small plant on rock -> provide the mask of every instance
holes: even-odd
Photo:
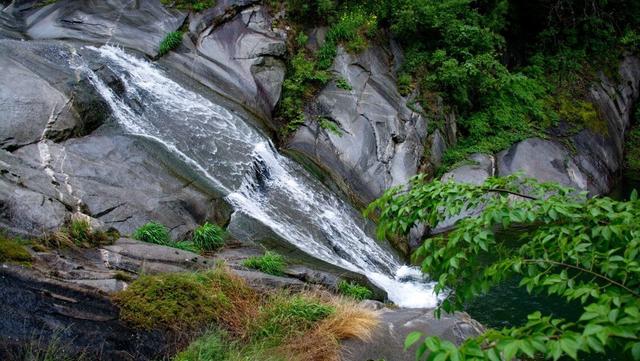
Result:
[[[176,48],[180,45],[182,41],[182,37],[183,33],[179,31],[175,31],[167,34],[161,42],[159,46],[158,56],[162,56],[172,50]]]
[[[170,242],[170,238],[169,231],[165,226],[159,223],[151,221],[147,223],[136,230],[132,236],[134,239],[149,243],[171,246]]]
[[[286,263],[283,256],[271,251],[267,251],[264,255],[260,256],[251,257],[244,261],[243,265],[249,268],[255,269],[268,274],[279,276],[284,274],[284,270]]]
[[[23,264],[28,264],[31,262],[32,258],[30,254],[23,246],[21,240],[9,237],[0,231],[0,263],[5,262],[9,262]]]
[[[370,299],[374,296],[373,291],[366,287],[358,284],[354,282],[349,282],[343,279],[338,285],[338,292],[344,295],[352,298],[356,300],[361,301],[366,299]]]
[[[198,249],[203,252],[210,252],[215,251],[219,249],[224,246],[225,232],[220,226],[213,224],[207,222],[194,230],[192,241],[193,245]]]

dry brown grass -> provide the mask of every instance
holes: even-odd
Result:
[[[353,338],[369,342],[379,323],[379,316],[377,312],[364,308],[353,301],[340,297],[333,296],[327,301],[335,307],[335,313],[320,322],[315,328],[304,334],[287,340],[279,351],[286,360],[295,361],[340,361],[340,341]],[[326,295],[321,297],[326,299]]]

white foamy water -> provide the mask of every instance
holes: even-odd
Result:
[[[125,86],[124,94],[115,94],[98,75],[85,66],[79,65],[79,70],[85,72],[112,110],[113,116],[125,133],[146,138],[161,145],[192,169],[202,175],[215,189],[224,194],[235,210],[266,226],[283,239],[313,257],[363,275],[388,293],[389,299],[399,306],[417,308],[437,306],[437,299],[433,292],[433,283],[425,281],[421,272],[417,269],[403,264],[364,231],[364,221],[359,213],[303,170],[297,163],[279,154],[270,141],[243,119],[200,95],[184,88],[167,77],[161,69],[151,63],[128,54],[116,47],[104,46],[100,48],[88,48],[98,53],[107,66],[118,76]]]

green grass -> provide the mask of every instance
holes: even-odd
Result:
[[[319,321],[329,316],[335,312],[335,308],[333,306],[320,302],[316,299],[300,295],[276,294],[268,300],[267,304],[261,311],[261,317],[257,321],[252,337],[260,339],[266,339],[278,344],[288,337],[297,334],[303,333],[311,328]]]
[[[360,285],[354,282],[347,282],[346,280],[342,280],[338,285],[338,292],[344,295],[352,298],[356,300],[361,301],[367,299],[372,299],[374,295],[370,289],[365,286]]]
[[[286,266],[286,263],[283,256],[271,251],[267,251],[264,255],[251,257],[245,260],[242,264],[246,267],[258,270],[262,272],[267,273],[273,275],[280,276],[284,274],[284,270]]]
[[[166,6],[172,5],[174,7],[178,9],[183,10],[199,12],[212,7],[217,3],[213,0],[161,0],[161,3]]]
[[[326,130],[333,134],[337,135],[342,137],[343,133],[339,126],[333,121],[327,118],[323,117],[322,116],[319,120],[319,124],[321,128]]]
[[[120,309],[120,318],[135,327],[149,330],[159,328],[180,331],[196,331],[200,328],[213,323],[226,324],[237,327],[234,313],[246,313],[233,311],[254,297],[254,292],[240,279],[231,275],[221,266],[212,271],[191,273],[178,273],[151,275],[143,275],[129,285],[127,289],[116,294],[113,299]]]
[[[46,251],[46,247],[55,248],[72,247],[92,248],[112,244],[120,237],[119,231],[112,229],[105,231],[92,229],[88,219],[78,219],[74,219],[57,230],[46,234],[39,240],[40,244],[34,245],[34,250],[39,251]]]
[[[164,38],[159,45],[158,56],[162,56],[172,50],[176,48],[182,43],[182,39],[183,33],[179,31],[175,31],[167,34]]]
[[[24,241],[16,238],[12,238],[7,236],[0,231],[0,262],[7,262],[20,264],[27,265],[31,263],[32,259],[31,255],[23,245]]]
[[[132,236],[134,239],[149,243],[170,246],[171,244],[171,239],[169,234],[169,230],[162,224],[157,222],[152,221],[145,224],[139,228],[134,232]]]
[[[195,229],[193,233],[192,242],[196,248],[203,252],[212,252],[217,250],[224,246],[225,240],[225,232],[222,228],[215,224],[211,224],[207,222]]]

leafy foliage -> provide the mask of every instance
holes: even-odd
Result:
[[[181,10],[191,10],[197,12],[202,11],[215,5],[216,1],[212,0],[161,0],[161,3],[167,6],[171,6]]]
[[[286,262],[283,256],[271,251],[267,251],[264,255],[251,257],[245,260],[242,264],[246,267],[258,270],[262,272],[270,274],[279,276],[284,274],[284,270],[286,266]]]
[[[436,292],[445,294],[446,298],[438,309],[450,312],[461,309],[465,302],[512,277],[521,277],[520,286],[531,292],[545,292],[582,305],[582,313],[578,320],[555,319],[536,312],[530,315],[524,326],[490,330],[481,336],[467,340],[459,347],[434,337],[425,338],[417,350],[418,358],[423,358],[430,350],[430,359],[447,360],[510,360],[515,357],[533,357],[537,354],[556,360],[565,355],[577,360],[578,352],[603,352],[607,349],[626,350],[636,361],[640,358],[640,225],[635,221],[640,215],[640,202],[635,194],[629,202],[621,202],[606,198],[588,198],[586,193],[556,185],[515,177],[491,178],[481,185],[434,181],[428,184],[422,176],[415,177],[406,188],[396,187],[370,205],[367,212],[380,212],[379,237],[390,233],[405,234],[418,222],[432,227],[445,219],[473,209],[481,209],[477,214],[458,221],[453,232],[426,239],[413,258],[421,263],[423,271],[438,281]],[[413,333],[407,340],[407,346],[416,343],[421,337]]]
[[[183,33],[179,31],[175,31],[173,32],[169,32],[162,40],[159,45],[158,56],[162,56],[172,50],[176,48],[182,43],[182,39]]]
[[[370,289],[365,286],[360,285],[354,282],[349,282],[343,279],[338,285],[338,291],[342,294],[350,297],[360,301],[362,300],[369,299],[373,298],[374,294]]]
[[[193,236],[191,240],[195,247],[200,250],[204,252],[210,252],[215,251],[219,249],[224,246],[225,238],[225,232],[220,226],[206,222],[206,223],[200,226],[194,230]]]
[[[147,223],[140,227],[134,232],[132,236],[134,239],[149,243],[157,244],[162,245],[171,245],[171,239],[169,234],[169,230],[162,224],[157,222],[152,221]]]

